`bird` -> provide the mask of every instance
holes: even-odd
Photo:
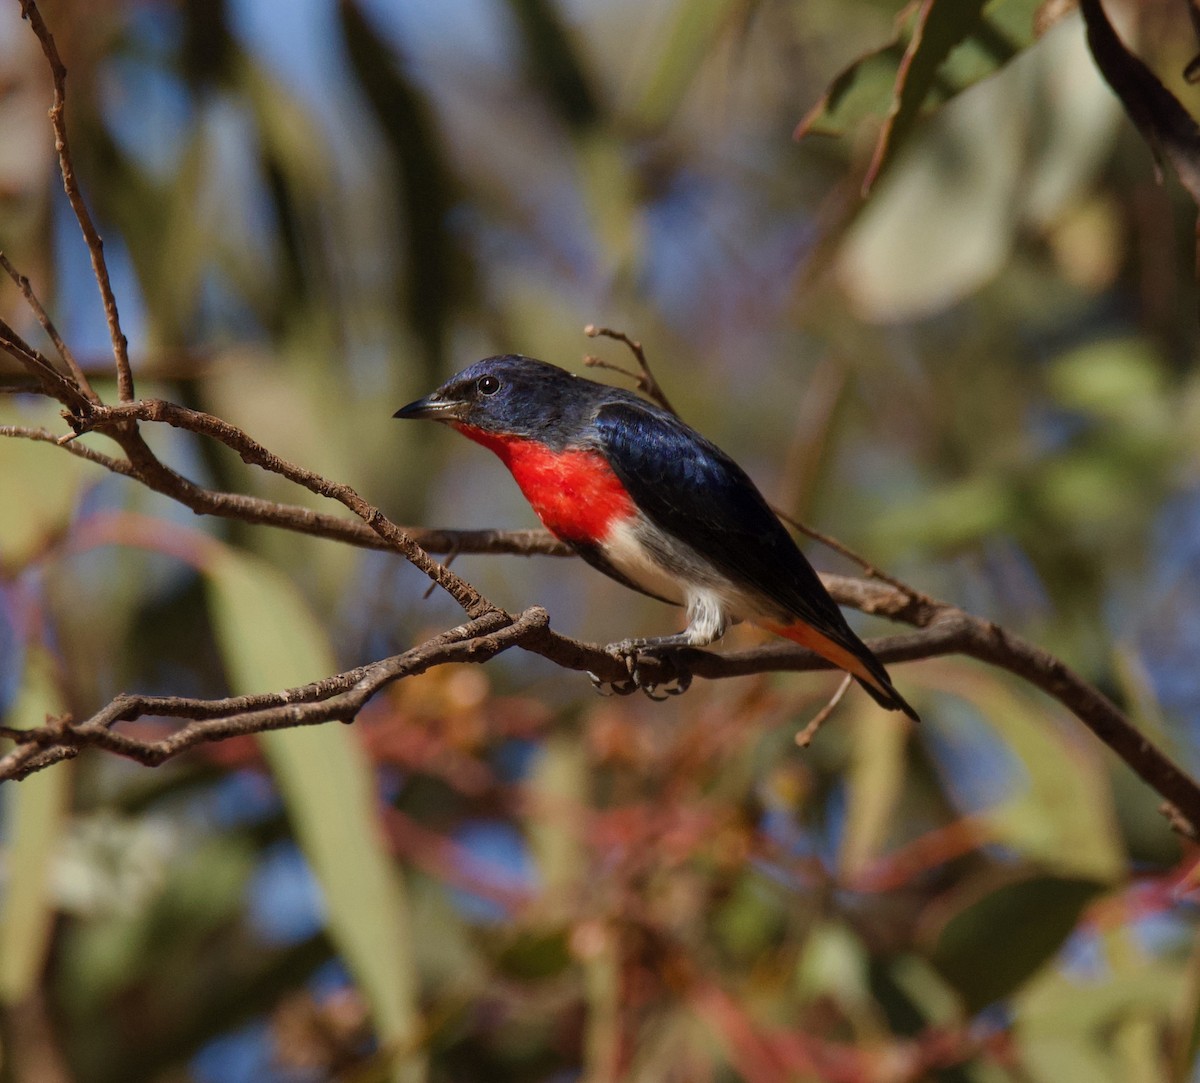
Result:
[[[886,669],[856,634],[793,539],[745,471],[732,458],[674,414],[632,392],[581,377],[555,365],[517,354],[488,356],[457,373],[431,393],[396,410],[394,418],[441,421],[498,456],[546,528],[589,564],[630,589],[686,608],[687,628],[674,635],[624,639],[605,649],[626,660],[636,685],[635,659],[644,654],[665,658],[674,649],[710,646],[734,623],[745,619],[813,651],[854,678],[879,705],[920,721],[916,712],[894,686]]]

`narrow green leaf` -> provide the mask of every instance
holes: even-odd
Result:
[[[914,31],[898,69],[893,100],[864,183],[864,189],[869,189],[901,143],[912,130],[936,80],[940,69],[952,50],[980,25],[984,0],[928,0],[922,4]]]
[[[10,783],[2,788],[3,820],[7,830],[3,857],[8,880],[0,906],[0,1001],[10,1005],[22,1002],[39,982],[50,940],[54,910],[50,890],[51,862],[67,816],[71,775],[70,764],[61,764],[18,783]],[[40,647],[28,648],[23,686],[6,723],[19,729],[43,725],[47,714],[61,714],[63,709],[52,675],[52,661]]]
[[[925,0],[898,27],[896,37],[886,45],[860,57],[840,72],[795,129],[797,140],[811,133],[844,135],[870,116],[885,118],[864,187],[869,187],[910,133],[920,115],[994,72],[1034,40],[1035,16],[1042,0]]]
[[[414,1054],[418,1046],[417,984],[411,953],[409,916],[403,885],[383,843],[376,814],[375,780],[369,764],[351,729],[333,724],[264,734],[259,738],[286,804],[291,823],[324,892],[329,932],[370,1002],[381,1044],[398,1052],[394,1079],[408,1081],[423,1078],[423,1062]],[[212,616],[229,681],[235,693],[244,694],[298,685],[336,671],[324,633],[291,582],[274,568],[246,554],[225,550],[207,566]]]
[[[447,326],[467,268],[461,260],[455,266],[456,247],[446,224],[457,186],[439,128],[427,97],[409,76],[390,44],[384,41],[357,2],[347,0],[338,6],[350,67],[396,160],[400,182],[396,190],[398,219],[402,223],[405,247],[406,279],[403,303],[410,323],[423,344],[429,375],[440,373]]]
[[[939,972],[959,991],[970,1014],[1010,995],[1054,956],[1076,924],[1083,907],[1103,889],[1094,881],[1034,875],[985,890],[983,894],[969,887],[948,905],[949,915],[939,922],[931,939],[931,960]],[[962,898],[972,891],[974,897]]]
[[[848,778],[849,804],[839,855],[839,872],[843,877],[852,878],[870,865],[884,849],[896,820],[896,809],[902,793],[906,766],[905,751],[909,731],[892,720],[880,718],[878,711],[856,713],[853,726],[853,749],[851,766]]]
[[[68,459],[52,447],[23,440],[5,439],[3,451],[3,466],[0,470],[0,508],[9,509],[6,514],[0,514],[0,566],[16,567],[25,563],[40,546],[66,523],[72,512],[85,466],[79,459]],[[7,403],[0,401],[0,422],[27,425],[43,425],[53,430],[63,429],[62,421],[51,403],[20,416],[6,408]]]
[[[996,730],[1024,766],[1028,781],[1015,795],[981,814],[996,838],[1057,873],[1110,883],[1125,873],[1126,861],[1119,839],[1107,769],[1094,747],[1076,740],[1052,722],[1027,692],[1015,693],[1008,682],[992,673],[980,672],[958,682],[958,690]]]
[[[675,110],[730,16],[740,5],[731,0],[676,0],[669,25],[662,33],[660,47],[655,51],[658,61],[640,93],[635,112],[641,122],[653,128],[665,122]]]

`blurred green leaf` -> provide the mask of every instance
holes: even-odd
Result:
[[[829,996],[835,999],[843,1010],[868,1007],[871,1001],[868,952],[863,942],[847,925],[832,921],[821,921],[809,931],[798,966],[796,977],[797,990],[807,999]]]
[[[75,459],[68,459],[50,446],[17,439],[5,439],[3,446],[3,465],[0,469],[0,509],[20,509],[20,513],[0,513],[0,568],[16,568],[23,565],[59,531],[66,526],[72,514],[87,464]],[[19,424],[29,426],[45,426],[55,432],[63,426],[57,411],[50,406],[16,417],[5,408],[5,403],[0,398],[0,424]]]
[[[674,0],[667,27],[661,31],[654,67],[640,92],[634,111],[639,121],[650,128],[656,128],[665,123],[677,107],[724,27],[743,5],[737,0]]]
[[[760,956],[779,942],[785,930],[786,909],[777,889],[756,873],[749,871],[738,879],[729,896],[714,914],[713,929],[718,942],[733,958],[746,959]]]
[[[856,60],[837,76],[822,97],[796,127],[796,139],[812,132],[840,135],[857,126],[868,114],[887,118],[877,142],[873,161],[864,184],[869,188],[912,131],[920,114],[930,105],[948,99],[1001,66],[1033,41],[1034,16],[1042,0],[925,0],[920,5],[910,5],[893,42]]]
[[[1095,881],[1035,875],[981,890],[969,885],[941,903],[934,927],[926,936],[933,965],[961,994],[969,1015],[1015,992],[1028,978],[1053,958],[1076,924],[1084,907],[1104,889]]]
[[[1075,20],[1068,20],[1046,35],[1003,70],[945,108],[911,140],[912,129],[881,134],[875,157],[890,163],[885,182],[863,206],[845,236],[838,258],[838,278],[862,316],[880,322],[928,317],[965,298],[1003,270],[1024,227],[1043,231],[1088,191],[1098,165],[1114,134],[1119,117],[1114,101],[1104,94]],[[1013,108],[1014,101],[1038,100],[1038,110]],[[906,153],[898,155],[900,135]]]
[[[333,724],[261,734],[259,738],[288,809],[289,819],[323,889],[330,932],[370,1002],[381,1042],[398,1053],[397,1079],[412,1080],[424,1077],[421,1059],[411,1054],[418,1046],[417,980],[411,957],[411,928],[402,883],[384,845],[378,820],[374,773],[352,730]],[[237,695],[289,687],[329,675],[337,670],[324,633],[288,579],[271,566],[247,555],[224,549],[207,567],[213,621],[231,687]]]
[[[55,907],[50,887],[51,869],[69,809],[72,773],[71,765],[63,763],[16,783],[10,782],[2,789],[3,819],[6,829],[4,860],[5,885],[0,905],[0,1000],[9,1005],[21,1003],[39,984],[49,945]],[[4,723],[22,730],[44,725],[48,714],[61,715],[64,710],[59,691],[53,679],[53,661],[41,647],[32,644],[26,650],[24,674],[20,693]]]
[[[878,711],[864,711],[855,714],[852,727],[853,747],[850,770],[847,778],[848,806],[838,859],[839,876],[851,879],[879,856],[891,836],[897,821],[897,804],[902,794],[906,767],[907,727],[894,724],[892,719],[882,717]]]
[[[1162,1036],[1183,989],[1183,977],[1177,964],[1145,954],[1125,927],[1102,937],[1098,946],[1107,974],[1087,977],[1047,969],[1014,1000],[1016,1046],[1033,1079],[1047,1081],[1085,1079],[1092,1083],[1130,1083],[1134,1080],[1163,1078]],[[1154,1026],[1156,1055],[1151,1066],[1145,1063],[1145,1040],[1129,1043],[1126,1026],[1150,1024]],[[1138,1067],[1151,1069],[1147,1076],[1137,1075]],[[1113,938],[1126,942],[1117,947]]]
[[[953,691],[973,704],[982,719],[997,732],[1020,761],[1025,773],[1012,796],[978,814],[996,839],[1054,872],[1091,881],[1110,882],[1118,878],[1126,863],[1117,831],[1108,771],[1097,748],[1087,743],[1091,735],[1071,733],[1024,689],[1016,693],[1005,676],[975,667],[955,673]]]
[[[567,934],[562,929],[542,933],[529,931],[522,933],[506,945],[496,958],[496,965],[502,973],[517,980],[534,981],[545,979],[561,973],[572,963]]]
[[[974,542],[977,538],[996,532],[1011,515],[1014,495],[1001,477],[981,473],[974,477],[930,487],[914,500],[898,503],[884,515],[877,529],[898,544],[952,548]]]
[[[1165,406],[1167,387],[1164,366],[1151,345],[1144,340],[1104,337],[1058,356],[1047,369],[1046,378],[1049,389],[1062,405],[1101,417],[1116,420],[1136,420],[1146,415],[1160,413]]]
[[[447,217],[454,198],[454,181],[433,114],[424,95],[408,76],[393,49],[383,41],[355,0],[344,0],[338,8],[351,66],[398,165],[397,208],[405,245],[404,306],[409,320],[424,346],[427,373],[432,379],[441,372],[447,323],[460,287],[452,268],[455,246],[447,227]]]
[[[527,69],[532,80],[542,86],[548,99],[566,124],[574,131],[583,132],[596,125],[600,116],[599,106],[582,65],[553,0],[508,0],[508,5],[515,17],[523,35],[527,54]]]
[[[1182,992],[1175,1009],[1176,1035],[1172,1047],[1171,1083],[1185,1083],[1194,1078],[1194,1071],[1200,1051],[1200,943],[1193,948],[1183,975]]]

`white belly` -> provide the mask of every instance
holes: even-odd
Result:
[[[767,615],[771,607],[761,599],[741,589],[691,550],[645,521],[614,523],[604,540],[603,553],[610,564],[626,578],[643,590],[686,607],[688,615],[688,629],[698,645],[709,643],[722,635],[726,627],[743,619]]]

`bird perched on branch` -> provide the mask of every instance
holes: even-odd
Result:
[[[813,651],[848,673],[884,708],[919,717],[893,685],[885,668],[851,628],[801,551],[748,476],[728,455],[671,413],[627,391],[579,377],[553,365],[513,354],[479,360],[427,396],[398,409],[394,417],[441,420],[498,455],[545,526],[590,564],[634,590],[687,608],[688,627],[677,635],[623,640],[606,648],[624,659],[637,683],[637,657],[642,654],[666,657],[672,649],[707,646],[722,636],[729,624],[745,618]]]

